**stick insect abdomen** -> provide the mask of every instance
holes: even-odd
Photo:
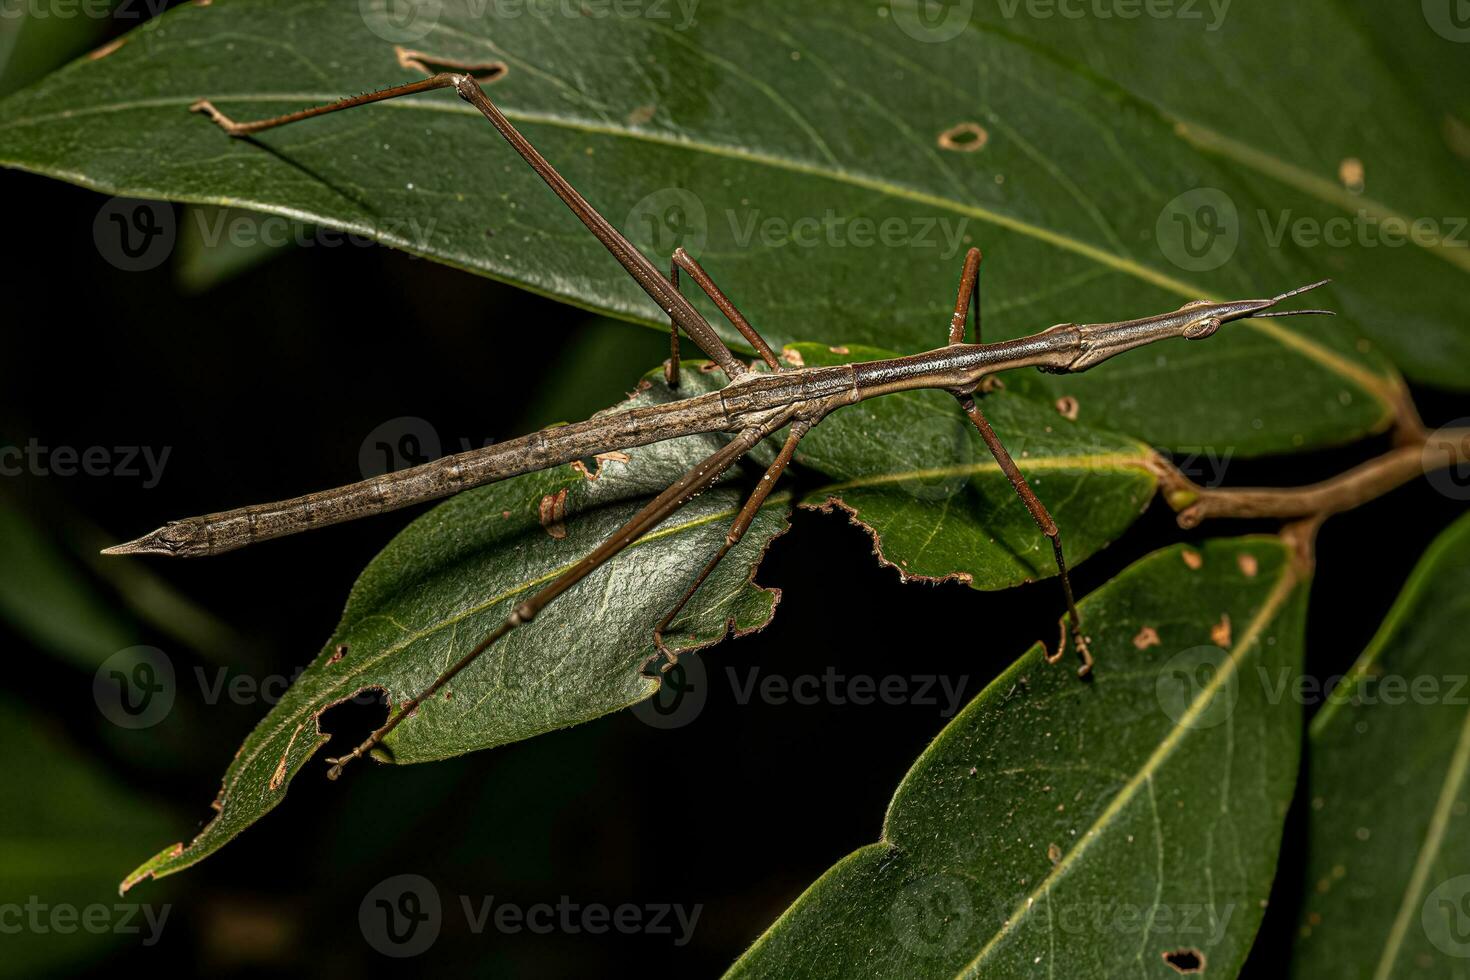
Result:
[[[254,505],[172,522],[138,539],[106,550],[110,554],[150,553],[192,557],[221,554],[259,542],[377,514],[444,497],[493,482],[615,450],[644,445],[683,435],[740,429],[748,424],[725,406],[722,390],[667,404],[614,409],[581,422],[544,429],[528,435],[345,486],[269,504]]]

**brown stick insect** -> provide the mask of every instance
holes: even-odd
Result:
[[[1069,631],[1080,658],[1079,675],[1086,676],[1092,665],[1073,595],[1059,529],[991,427],[974,396],[983,379],[995,373],[1030,365],[1051,373],[1081,372],[1125,351],[1169,338],[1205,339],[1226,322],[1248,318],[1329,312],[1320,310],[1267,311],[1285,299],[1324,284],[1320,282],[1269,298],[1226,302],[1194,301],[1173,312],[1119,322],[1059,324],[1030,336],[995,344],[980,344],[979,249],[971,249],[965,259],[947,345],[925,353],[863,363],[794,369],[782,364],[764,339],[692,257],[676,249],[668,278],[586,201],[506,118],[469,73],[443,72],[418,81],[260,121],[236,123],[205,100],[193,105],[233,137],[243,137],[310,118],[389,99],[447,88],[480,111],[671,319],[671,355],[665,370],[669,386],[679,385],[679,334],[682,329],[729,379],[722,389],[672,403],[630,410],[557,427],[332,490],[173,522],[136,540],[107,549],[107,554],[155,554],[184,557],[220,554],[258,542],[440,498],[492,482],[604,453],[699,433],[730,432],[735,436],[658,495],[602,544],[545,588],[515,606],[507,619],[347,755],[331,760],[330,778],[336,778],[348,762],[364,755],[506,633],[532,620],[549,603],[708,488],[758,443],[786,429],[781,449],[733,521],[721,547],[654,631],[655,656],[667,671],[676,659],[662,635],[722,558],[742,538],[807,432],[831,411],[882,395],[917,389],[937,389],[951,393],[983,439],[1038,527],[1051,541],[1067,608],[1067,622],[1051,662],[1062,659]],[[762,373],[741,362],[678,289],[681,271],[695,281],[771,370]],[[976,343],[964,342],[971,305],[975,308]]]

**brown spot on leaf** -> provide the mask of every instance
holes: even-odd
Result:
[[[1006,386],[1002,379],[992,376],[987,376],[982,379],[978,389],[981,394],[988,394],[996,390],[1004,390]]]
[[[1257,574],[1259,569],[1259,565],[1258,561],[1254,555],[1247,552],[1242,552],[1237,557],[1237,563],[1242,573],[1248,578],[1254,578]]]
[[[846,355],[850,353],[850,349],[845,346],[832,346],[828,348],[831,353],[841,355]]]
[[[345,644],[338,644],[334,649],[333,654],[328,658],[327,665],[332,665],[340,662],[348,651],[349,645]]]
[[[92,61],[96,61],[104,59],[118,50],[128,42],[128,37],[124,36],[116,39],[95,49],[88,54],[88,59]]]
[[[564,539],[567,533],[564,523],[568,490],[564,488],[555,493],[546,495],[541,499],[539,507],[539,519],[548,534],[553,538],[559,540]]]
[[[291,736],[278,764],[269,781],[269,790],[274,791],[279,790],[286,777],[289,754],[296,738],[304,726],[304,722],[297,725]]]
[[[1197,949],[1188,948],[1162,952],[1163,961],[1180,974],[1202,974],[1205,970],[1206,961],[1203,952]]]
[[[508,73],[508,65],[501,61],[468,61],[438,56],[397,45],[394,49],[397,61],[400,67],[421,73],[427,77],[447,71],[457,71],[469,73],[482,85],[498,81]]]
[[[796,368],[805,368],[804,360],[799,351],[794,348],[786,347],[782,349],[781,358],[782,360]]]
[[[984,148],[989,139],[989,132],[976,122],[964,122],[947,129],[938,136],[938,145],[943,149],[961,152],[975,152]]]
[[[1140,631],[1133,639],[1133,643],[1136,648],[1140,650],[1146,649],[1150,647],[1160,645],[1161,640],[1157,632],[1153,627],[1145,626]]]
[[[1059,846],[1055,843],[1050,843],[1046,852],[1051,863],[1055,865],[1059,862],[1062,856],[1062,852]]]
[[[1232,641],[1232,629],[1229,615],[1227,613],[1222,615],[1220,622],[1214,625],[1210,632],[1211,638],[1215,645],[1223,649],[1228,649]]]
[[[1182,558],[1185,564],[1192,570],[1197,570],[1202,567],[1203,563],[1202,556],[1196,551],[1186,547],[1182,552]]]
[[[627,117],[627,124],[634,126],[643,125],[651,120],[656,113],[657,109],[655,104],[650,103],[638,106],[629,113]]]
[[[1059,414],[1070,421],[1075,421],[1078,417],[1080,407],[1077,399],[1072,396],[1064,396],[1056,400],[1055,406]]]
[[[1339,178],[1345,189],[1355,194],[1363,191],[1365,184],[1365,168],[1363,162],[1355,157],[1349,157],[1341,161],[1338,173]]]

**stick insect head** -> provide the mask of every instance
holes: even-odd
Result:
[[[1179,312],[1194,314],[1195,322],[1184,330],[1183,336],[1189,339],[1201,339],[1213,333],[1221,324],[1241,319],[1279,317],[1302,315],[1334,315],[1332,311],[1321,309],[1287,310],[1272,310],[1275,306],[1283,301],[1330,283],[1329,279],[1302,286],[1267,299],[1243,300],[1217,303],[1208,301],[1197,301],[1185,305]]]
[[[1319,314],[1332,315],[1328,310],[1272,310],[1283,301],[1326,284],[1328,279],[1268,298],[1220,302],[1201,300],[1188,303],[1176,311],[1128,321],[1077,325],[1080,353],[1062,370],[1070,372],[1085,370],[1120,353],[1158,341],[1178,337],[1197,341],[1211,336],[1225,323],[1241,319]]]

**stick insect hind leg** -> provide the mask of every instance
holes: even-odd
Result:
[[[1060,530],[1045,506],[1037,496],[991,426],[970,392],[953,392],[962,409],[977,430],[1039,529],[1050,539],[1067,606],[1067,626],[1063,628],[1056,652],[1044,657],[1050,663],[1057,663],[1063,658],[1069,628],[1081,661],[1077,674],[1084,677],[1090,673],[1094,662],[1084,637],[1062,545]],[[982,256],[979,249],[971,248],[967,254],[963,269],[954,313],[950,324],[949,344],[964,344],[967,318],[973,305],[977,344],[981,341],[981,310],[979,286],[979,272]]]

